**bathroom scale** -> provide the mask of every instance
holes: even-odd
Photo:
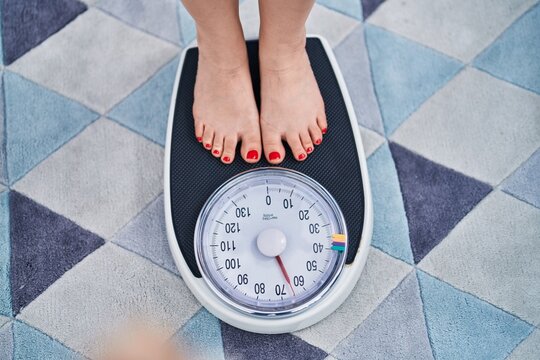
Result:
[[[195,138],[192,110],[198,51],[195,46],[186,48],[181,56],[174,86],[168,123],[164,173],[164,190],[166,225],[171,253],[182,277],[189,289],[205,308],[223,321],[244,330],[260,333],[282,333],[296,331],[316,323],[332,313],[342,304],[355,286],[365,264],[371,240],[373,215],[369,182],[365,156],[355,114],[344,80],[329,44],[323,37],[309,36],[306,43],[307,52],[324,100],[329,129],[321,145],[302,162],[295,160],[288,149],[284,161],[277,166],[268,164],[264,157],[256,164],[246,164],[238,154],[233,164],[226,165],[210,154]],[[250,68],[256,99],[259,105],[258,40],[248,40],[247,45]]]

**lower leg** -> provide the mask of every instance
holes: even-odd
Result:
[[[291,149],[295,159],[302,161],[314,150],[314,146],[321,143],[323,134],[326,130],[326,120],[323,101],[305,49],[306,40],[305,23],[314,3],[312,0],[275,0],[267,1],[259,0],[261,22],[259,55],[261,78],[261,124],[263,144],[267,159],[272,163],[280,163],[286,154],[282,142],[286,141]]]
[[[261,24],[260,32],[261,58],[262,66],[273,69],[278,70],[290,64],[290,56],[301,56],[304,51],[306,38],[305,23],[310,12],[314,4],[314,0],[275,0],[269,1],[259,0]]]
[[[196,22],[199,57],[196,84],[195,83],[193,112],[195,123],[195,136],[215,157],[219,157],[225,164],[233,161],[238,141],[242,141],[242,157],[249,162],[258,161],[261,147],[257,107],[254,99],[244,38],[238,11],[238,0],[184,0],[184,5]]]

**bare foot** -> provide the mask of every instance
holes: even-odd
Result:
[[[305,37],[297,46],[287,47],[287,51],[273,49],[272,45],[262,43],[259,51],[261,80],[261,111],[260,120],[263,146],[266,158],[270,163],[275,164],[282,162],[285,156],[285,150],[282,141],[287,141],[295,159],[301,161],[305,160],[310,153],[314,151],[314,145],[321,144],[323,136],[326,132],[327,126],[324,104],[305,49]]]
[[[238,141],[242,141],[241,150],[241,156],[247,163],[255,163],[260,159],[261,149],[260,131],[257,106],[254,97],[244,39],[240,38],[229,46],[217,46],[212,42],[199,41],[200,50],[194,96],[193,112],[195,124],[195,135],[197,139],[211,154],[227,164],[233,162]],[[216,50],[222,52],[216,55]],[[225,50],[230,53],[224,55]],[[208,48],[207,43],[212,44]]]

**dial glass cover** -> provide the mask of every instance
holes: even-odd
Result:
[[[298,172],[280,168],[260,168],[237,175],[225,183],[212,194],[201,210],[195,229],[195,254],[203,278],[211,290],[223,301],[232,307],[246,313],[263,316],[288,316],[306,309],[324,297],[336,280],[344,265],[346,253],[346,225],[340,209],[333,197],[316,181]]]

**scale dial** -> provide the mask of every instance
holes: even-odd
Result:
[[[195,231],[195,248],[196,258],[204,280],[213,292],[228,305],[239,311],[257,316],[288,316],[306,309],[321,299],[337,279],[344,265],[346,250],[346,226],[341,210],[330,194],[317,181],[297,172],[280,168],[260,168],[236,176],[217,189],[206,202],[199,216]]]

